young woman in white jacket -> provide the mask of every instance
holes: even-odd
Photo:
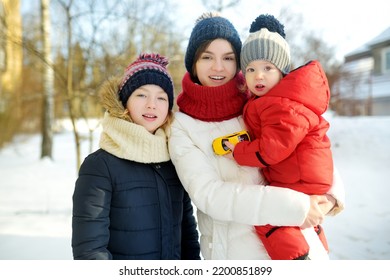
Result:
[[[344,186],[336,171],[333,186],[327,196],[310,196],[285,188],[268,186],[258,169],[254,167],[240,166],[230,159],[213,153],[212,143],[215,138],[245,129],[241,116],[243,107],[248,97],[246,92],[240,90],[244,81],[238,67],[241,47],[241,41],[237,32],[231,23],[221,16],[209,13],[203,15],[198,19],[190,37],[185,59],[187,71],[182,81],[182,91],[177,100],[179,111],[175,113],[175,119],[172,125],[169,140],[169,152],[181,181],[197,209],[198,226],[200,233],[201,252],[204,259],[270,259],[252,225],[263,225],[268,224],[286,226],[301,226],[304,235],[310,246],[309,259],[330,259],[312,226],[322,222],[325,214],[334,215],[344,209]]]

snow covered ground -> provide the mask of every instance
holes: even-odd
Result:
[[[19,136],[9,145],[0,151],[0,260],[71,260],[72,256],[70,243],[71,233],[71,198],[77,174],[73,136],[69,126],[65,123],[63,131],[54,136],[54,161],[40,159],[40,136]],[[346,209],[336,217],[328,217],[324,225],[331,251],[331,260],[390,260],[390,203],[386,200],[390,200],[390,117],[340,117],[327,114],[327,118],[331,124],[329,135],[332,141],[335,163],[340,172],[345,184],[346,194]],[[89,153],[87,141],[82,146],[83,158]],[[96,130],[94,148],[96,149],[100,131]]]

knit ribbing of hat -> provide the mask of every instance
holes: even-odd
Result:
[[[280,70],[285,74],[289,71],[290,63],[289,47],[282,37],[275,33],[270,32],[267,30],[262,29],[262,30],[251,34],[248,38],[246,42],[244,43],[241,55],[242,64],[241,65],[242,70],[245,74],[245,69],[250,62],[256,60],[264,60],[268,61],[272,63]]]
[[[128,76],[127,79],[119,91],[119,97],[124,107],[125,107],[128,99],[133,92],[138,88],[144,85],[150,84],[154,84],[159,86],[167,93],[169,102],[169,109],[172,109],[173,105],[174,93],[174,88],[172,80],[170,76],[166,72],[159,69],[156,69],[148,67],[144,69],[140,69],[133,74]]]
[[[119,88],[119,91],[121,91],[123,87],[129,79],[132,76],[136,73],[140,71],[147,70],[156,70],[164,74],[171,80],[171,79],[168,74],[167,75],[166,69],[161,66],[151,62],[140,62],[142,63],[135,64],[128,68],[127,69],[125,75],[125,77],[122,82]]]

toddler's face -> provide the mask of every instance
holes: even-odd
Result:
[[[250,91],[257,96],[261,96],[264,95],[277,84],[279,83],[283,76],[280,70],[274,65],[270,62],[263,60],[256,60],[251,62],[247,65],[246,69],[245,77],[247,85]]]

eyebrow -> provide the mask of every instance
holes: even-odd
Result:
[[[233,50],[232,52],[223,53],[223,55],[234,55],[235,54]],[[204,51],[203,52],[203,53],[214,54],[216,53],[206,50]]]
[[[143,85],[136,89],[136,90],[140,90],[141,91],[150,93],[151,91],[147,88],[145,86],[150,84],[146,84],[144,85]],[[163,93],[167,94],[167,92],[165,92],[165,91],[160,85],[161,90],[156,91],[156,93]],[[150,85],[155,85],[154,83]]]

